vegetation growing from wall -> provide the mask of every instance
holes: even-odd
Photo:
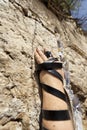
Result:
[[[68,17],[69,18],[68,16],[71,16],[71,10],[75,8],[75,4],[78,3],[77,6],[79,6],[80,0],[40,0],[43,1],[48,7],[49,8],[60,18],[63,19]]]

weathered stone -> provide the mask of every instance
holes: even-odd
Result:
[[[41,47],[46,47],[51,50],[56,57],[57,53],[57,40],[61,40],[64,44],[64,49],[66,58],[68,59],[70,64],[71,80],[71,85],[75,93],[77,93],[80,99],[83,113],[84,125],[86,127],[87,115],[87,104],[86,100],[87,96],[87,81],[86,83],[87,75],[87,38],[77,29],[74,21],[67,20],[65,21],[59,21],[55,14],[54,14],[49,10],[45,7],[45,5],[38,0],[21,0],[23,1],[17,0],[1,0],[0,3],[0,130],[38,130],[39,128],[38,119],[39,121],[40,105],[40,101],[38,91],[38,86],[35,80],[34,73],[35,68],[34,55],[34,51],[36,47],[43,48]],[[87,127],[84,128],[87,130]]]

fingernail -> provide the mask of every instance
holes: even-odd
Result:
[[[39,47],[38,49],[37,47],[37,51],[40,51]]]

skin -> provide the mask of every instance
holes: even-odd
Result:
[[[67,103],[66,103],[62,100],[61,99],[54,96],[50,94],[43,90],[42,89],[43,93],[43,104],[42,109],[49,110],[68,110],[68,106]],[[62,121],[48,121],[43,119],[42,124],[43,122],[43,126],[49,130],[68,130],[66,129],[70,130],[74,130],[72,120]],[[64,88],[62,87],[64,87],[60,80],[55,77],[47,72],[48,71],[41,71],[40,76],[40,80],[41,82],[59,90],[64,93]],[[39,64],[40,64],[48,60],[48,58],[46,57],[42,51],[37,48],[34,53],[36,62]],[[60,69],[56,70],[64,77],[63,69],[58,70]]]

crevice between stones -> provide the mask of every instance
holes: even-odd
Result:
[[[75,84],[75,83],[71,81],[70,83],[74,92],[74,93],[78,95],[80,101],[83,102],[85,101],[86,97],[84,94],[84,91],[83,93],[79,86]]]
[[[32,18],[34,20],[40,23],[47,30],[52,34],[54,35],[55,34],[55,31],[54,32],[51,30],[49,28],[45,26],[41,19],[40,16],[34,12],[32,9],[28,7],[28,8],[23,7],[21,4],[17,3],[16,1],[13,2],[10,0],[10,1],[15,6],[15,8],[19,9],[19,10],[25,17]],[[32,12],[33,16],[30,16],[28,15],[28,10],[30,10]],[[21,7],[21,11],[19,7]],[[34,16],[34,17],[33,17]]]
[[[81,49],[76,45],[74,44],[69,44],[68,47],[69,47],[79,54],[80,55],[87,60],[87,54]]]

